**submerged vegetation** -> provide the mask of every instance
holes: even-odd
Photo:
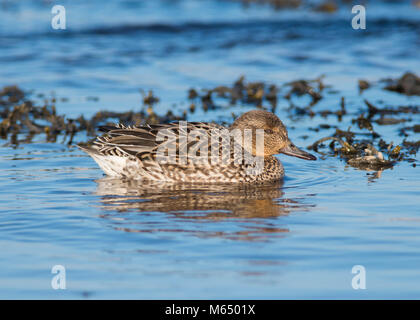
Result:
[[[355,129],[348,127],[341,128],[331,123],[325,123],[307,129],[318,132],[329,129],[335,129],[334,133],[326,136],[312,143],[308,148],[318,153],[323,157],[339,157],[352,166],[360,169],[380,171],[392,167],[400,161],[406,161],[416,166],[416,155],[420,146],[420,141],[409,140],[410,136],[420,131],[420,124],[401,127],[397,132],[404,140],[398,145],[386,141],[375,129],[380,126],[403,124],[412,120],[406,116],[420,114],[420,107],[416,105],[391,107],[378,107],[366,99],[357,112],[347,110],[345,97],[341,97],[337,110],[315,110],[314,106],[326,95],[334,91],[323,82],[323,76],[313,80],[302,79],[289,82],[280,86],[263,82],[249,82],[242,76],[230,86],[220,86],[198,90],[193,88],[187,91],[188,106],[178,116],[169,111],[164,116],[155,112],[154,106],[160,99],[150,91],[146,93],[141,90],[143,107],[138,111],[121,112],[99,111],[90,118],[86,118],[82,115],[76,118],[69,118],[64,115],[57,114],[56,107],[57,98],[44,99],[43,104],[37,106],[35,101],[30,99],[30,95],[16,86],[7,86],[0,90],[0,138],[10,140],[10,144],[29,143],[36,134],[45,134],[47,142],[55,142],[61,134],[64,143],[71,145],[76,133],[84,131],[89,136],[94,136],[99,126],[117,122],[139,125],[144,124],[166,123],[177,120],[185,120],[200,107],[205,113],[220,109],[227,110],[233,106],[243,106],[266,109],[275,113],[280,98],[290,102],[285,110],[289,118],[295,121],[299,119],[319,117],[327,119],[331,116],[337,119],[334,123],[342,123],[344,117]],[[407,73],[397,80],[388,79],[386,89],[409,95],[419,94],[419,79],[415,74]],[[359,88],[361,92],[369,88],[373,85],[364,80],[359,80]],[[294,97],[306,97],[307,106],[297,106]],[[24,134],[25,138],[20,140],[20,134]],[[232,117],[236,118],[236,114],[232,113]]]

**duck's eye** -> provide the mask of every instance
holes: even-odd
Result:
[[[273,130],[271,129],[266,129],[263,131],[267,134],[273,134]]]

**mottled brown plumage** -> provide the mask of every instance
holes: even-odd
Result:
[[[191,182],[224,183],[228,182],[241,183],[257,183],[277,180],[284,176],[284,170],[282,164],[272,155],[282,153],[310,160],[317,159],[308,153],[297,148],[289,140],[286,129],[278,117],[269,112],[261,110],[253,110],[242,115],[228,129],[217,124],[198,122],[191,122],[150,125],[138,127],[127,127],[120,124],[114,127],[104,127],[105,134],[101,136],[90,146],[79,146],[94,159],[107,175],[132,179],[172,182]],[[252,138],[247,145],[245,137]],[[241,138],[235,140],[237,133]]]

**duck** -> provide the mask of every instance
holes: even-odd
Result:
[[[148,124],[140,126],[126,126],[121,124],[99,127],[103,134],[99,136],[90,144],[81,144],[77,146],[93,158],[106,175],[115,178],[119,178],[170,183],[186,182],[191,183],[261,183],[277,181],[283,178],[285,174],[283,165],[274,155],[283,154],[307,160],[317,160],[315,156],[295,146],[288,137],[287,129],[279,118],[274,113],[260,109],[249,111],[237,118],[230,127],[226,127],[215,123],[178,121],[167,124]]]

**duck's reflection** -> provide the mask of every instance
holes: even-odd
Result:
[[[175,184],[168,184],[116,179],[104,178],[97,181],[97,193],[101,198],[101,207],[109,212],[100,216],[109,220],[115,229],[131,232],[159,232],[163,233],[178,232],[192,233],[201,237],[220,237],[245,240],[263,240],[269,237],[283,236],[290,230],[274,217],[287,215],[294,210],[306,211],[314,205],[302,203],[298,200],[284,198],[282,190],[282,182],[258,186],[225,184],[221,185]],[[140,212],[142,215],[135,214]]]

